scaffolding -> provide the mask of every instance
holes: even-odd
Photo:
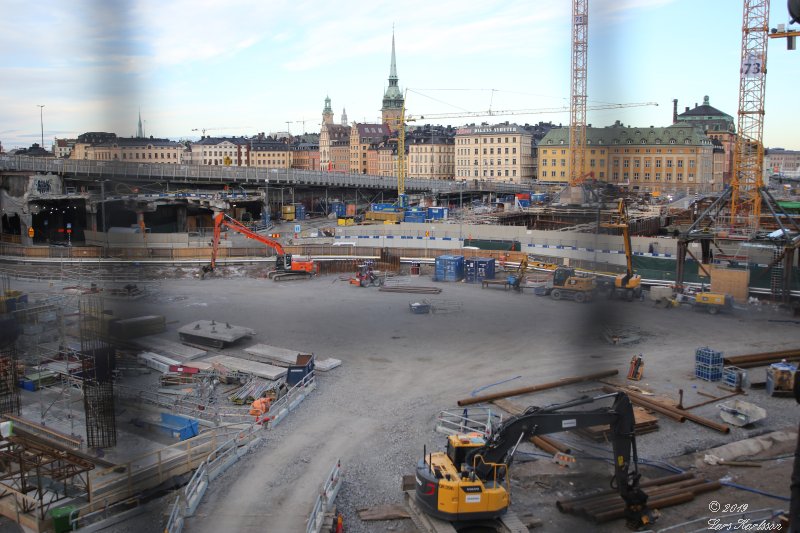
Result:
[[[85,414],[87,446],[91,448],[108,448],[116,445],[116,424],[114,408],[113,373],[115,364],[115,349],[107,340],[104,332],[105,316],[102,299],[95,295],[84,295],[80,301],[80,335],[84,406]]]

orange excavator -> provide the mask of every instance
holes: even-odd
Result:
[[[281,244],[274,240],[258,234],[224,213],[220,211],[215,213],[212,246],[212,255],[210,264],[203,267],[203,275],[215,270],[221,232],[223,226],[268,246],[277,252],[276,267],[268,273],[268,277],[275,281],[302,278],[308,278],[316,274],[317,270],[316,264],[311,260],[302,261],[293,259],[292,254],[286,254]]]

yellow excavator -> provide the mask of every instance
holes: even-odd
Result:
[[[633,269],[632,252],[632,247],[630,233],[630,223],[625,200],[620,198],[617,212],[612,218],[611,222],[602,223],[600,227],[617,229],[621,229],[623,234],[624,248],[626,259],[626,272],[616,276],[613,282],[613,286],[608,287],[608,294],[609,298],[624,298],[630,301],[641,296],[642,292],[641,281],[641,276],[635,273]]]
[[[487,435],[475,432],[448,436],[446,452],[425,453],[416,468],[415,501],[422,510],[431,516],[451,522],[457,530],[479,521],[496,519],[507,513],[510,503],[509,471],[519,444],[533,436],[550,434],[573,429],[606,424],[611,427],[614,462],[614,477],[612,485],[616,487],[625,503],[626,518],[630,526],[638,529],[653,523],[656,515],[647,508],[648,497],[639,486],[638,458],[634,434],[634,413],[629,397],[620,392],[594,397],[587,396],[565,403],[542,408],[530,407],[524,413],[505,420]],[[614,397],[613,406],[591,410],[565,410],[580,405],[589,404],[608,397]]]

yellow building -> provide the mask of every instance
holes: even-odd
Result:
[[[686,124],[677,124],[663,128],[648,127],[644,128],[627,127],[617,122],[612,126],[601,128],[587,127],[586,171],[595,179],[643,192],[663,191],[710,192],[713,188],[714,158],[712,141],[699,129]],[[569,128],[552,128],[538,144],[538,157],[539,181],[564,183],[569,181]]]
[[[148,163],[181,164],[184,146],[180,143],[166,139],[146,138],[117,138],[112,141],[98,144],[88,145],[77,142],[73,151],[78,159],[85,159],[103,161],[114,161]],[[80,150],[76,150],[80,144]]]
[[[250,166],[260,168],[287,169],[292,166],[293,154],[286,143],[271,137],[263,137],[252,140],[250,144]]]
[[[496,125],[467,126],[456,130],[455,143],[455,179],[474,179],[520,183],[534,179],[533,135],[516,124],[505,123]]]
[[[455,175],[455,129],[425,125],[408,133],[405,141],[408,148],[408,155],[406,176],[410,177],[430,179],[442,179],[453,180]]]

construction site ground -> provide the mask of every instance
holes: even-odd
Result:
[[[664,310],[647,301],[598,301],[585,305],[510,291],[481,290],[480,284],[438,283],[423,275],[410,283],[442,287],[441,297],[456,303],[452,312],[420,315],[410,313],[409,304],[428,296],[379,292],[377,288],[357,288],[333,275],[302,281],[277,283],[263,278],[255,268],[222,269],[211,278],[174,278],[175,271],[164,271],[158,290],[118,310],[132,316],[157,313],[167,316],[166,338],[178,342],[177,328],[197,320],[214,320],[254,329],[255,337],[208,355],[235,355],[251,344],[260,343],[313,352],[319,358],[336,357],[343,366],[318,375],[318,388],[285,422],[267,433],[259,447],[213,482],[195,516],[185,522],[188,532],[302,532],[321,483],[337,457],[342,462],[346,479],[335,505],[344,515],[347,532],[415,532],[411,521],[361,522],[356,510],[402,501],[401,476],[411,474],[424,449],[442,449],[445,438],[434,430],[437,413],[482,388],[492,392],[616,368],[621,375],[610,380],[622,384],[632,355],[642,353],[645,363],[644,378],[637,387],[677,400],[681,388],[686,406],[709,399],[697,393],[726,394],[714,384],[694,378],[694,350],[704,345],[731,355],[797,348],[800,332],[787,312],[770,305],[754,306],[715,316],[685,308]],[[612,467],[605,461],[581,458],[570,468],[559,467],[529,443],[524,443],[512,474],[512,509],[520,516],[541,521],[536,531],[624,531],[623,520],[600,526],[557,511],[556,500],[608,487]],[[767,409],[768,417],[748,429],[734,428],[728,436],[690,422],[680,424],[658,415],[660,430],[638,438],[639,456],[656,461],[667,461],[682,468],[695,467],[695,452],[777,430],[796,430],[798,408],[792,398],[769,398],[763,390],[748,390],[743,399]],[[708,510],[710,502],[788,509],[788,503],[730,487],[698,496],[693,502],[664,510],[657,526],[663,527],[714,514]],[[761,468],[702,467],[710,480],[730,475],[736,483],[787,497],[792,460],[786,458],[764,461]],[[511,399],[521,405],[543,405],[602,393],[594,381]],[[587,455],[611,459],[610,446],[569,433],[554,436]],[[155,531],[163,527],[164,515],[150,512],[115,526],[114,531]],[[613,346],[601,339],[606,325],[636,333],[639,343]],[[720,422],[715,402],[692,411]],[[769,450],[764,456],[782,457],[793,452],[793,444]],[[642,466],[644,477],[665,476],[666,470]],[[750,369],[751,381],[764,381],[764,368]],[[14,288],[31,291],[60,290],[26,284]]]

